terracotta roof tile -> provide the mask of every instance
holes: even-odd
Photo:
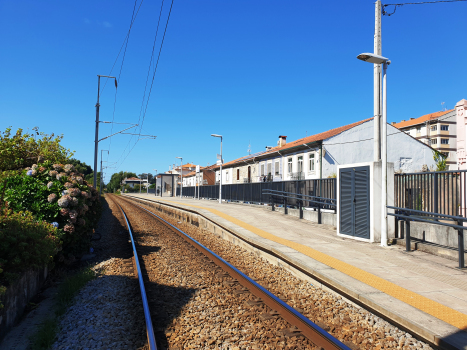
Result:
[[[397,128],[403,128],[423,123],[427,121],[434,120],[444,115],[453,111],[455,110],[453,109],[450,110],[437,112],[421,116],[421,117],[410,120],[400,122],[392,125],[393,126]]]
[[[311,143],[312,142],[321,141],[331,137],[339,134],[347,130],[373,119],[373,117],[367,119],[343,126],[333,129],[317,134],[303,138],[287,143],[281,147],[277,146],[265,151],[259,152],[253,157],[253,155],[244,156],[240,158],[233,160],[223,164],[223,166],[227,166],[242,162],[246,162],[247,159],[252,159],[255,157],[261,156],[274,153],[278,151],[284,151],[291,148],[302,145]]]

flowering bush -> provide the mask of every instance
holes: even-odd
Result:
[[[62,238],[63,244],[63,251],[59,253],[64,256],[75,256],[89,249],[90,241],[94,227],[100,217],[101,209],[98,192],[84,180],[82,174],[76,173],[72,164],[53,164],[48,161],[41,164],[33,164],[31,168],[25,169],[22,174],[8,177],[3,184],[0,184],[0,193],[4,192],[4,200],[10,203],[10,208],[16,212],[29,210],[38,220],[43,220],[49,223],[56,223],[59,229],[65,232]],[[67,260],[67,258],[59,257],[59,260]]]

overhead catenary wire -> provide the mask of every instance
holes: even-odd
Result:
[[[116,64],[121,53],[121,52],[126,44],[128,39],[130,35],[131,30],[134,23],[140,10],[142,4],[144,0],[141,0],[141,2],[136,13],[133,18],[128,31],[122,44],[112,67],[108,75],[111,76],[111,74]],[[108,79],[107,78],[100,92],[102,94],[106,86],[107,82]],[[136,4],[136,0],[135,0],[135,4]]]
[[[131,19],[129,28],[128,33],[125,39],[126,39],[125,47],[119,72],[118,77],[118,81],[120,82],[121,75],[123,68],[124,63],[128,45],[131,31],[135,18],[135,12],[137,1],[138,0],[135,0]],[[118,89],[116,89],[115,93],[113,111],[112,119],[111,132],[110,134],[114,133],[113,132],[113,125],[115,117],[116,105]],[[108,147],[109,151],[107,155],[107,162],[109,159],[110,155],[110,151],[112,142],[112,138],[109,138],[109,143]],[[142,4],[144,0],[141,0],[140,6],[138,7],[138,11]],[[120,50],[119,55],[121,51],[122,50]],[[118,55],[117,58],[118,60]],[[115,67],[115,62],[114,65]]]
[[[160,21],[162,14],[164,2],[164,0],[162,0],[161,5],[159,16],[156,28],[156,32],[154,38],[152,50],[149,62],[148,71],[144,90],[143,97],[141,104],[140,112],[137,124],[141,123],[140,122],[146,95],[147,87],[151,69],[153,61],[154,53],[155,48],[160,25]],[[133,136],[131,136],[124,150],[121,155],[117,161],[117,163],[121,159],[132,142]],[[138,142],[138,138],[135,143],[133,145],[130,150],[122,161],[121,163],[122,165],[128,156],[132,151]],[[141,127],[139,132],[140,134],[141,132]]]
[[[141,125],[138,120],[139,129],[138,138],[129,153],[127,154],[122,162],[123,163],[134,148],[138,141],[141,134],[144,122],[145,117],[147,110],[154,82],[155,77],[157,70],[161,54],[163,45],[165,38],[173,6],[174,0],[172,0],[168,14],[163,35],[160,46],[159,51],[154,70],[149,91],[148,96],[146,100],[146,104],[142,118]],[[152,66],[153,51],[151,56],[150,67]],[[158,28],[155,35],[157,36],[157,34]],[[159,21],[158,23],[158,27],[159,29]],[[162,6],[161,9],[162,12]]]

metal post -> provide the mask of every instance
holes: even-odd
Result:
[[[318,203],[318,224],[321,224],[322,222],[321,207],[320,203]]]
[[[434,176],[434,205],[433,211],[434,213],[438,213],[438,173],[435,173]]]
[[[99,119],[99,111],[100,103],[99,105],[100,89],[100,77],[98,74],[98,87],[97,102],[95,106],[96,108],[96,117],[95,136],[95,140],[94,161],[94,170],[93,168],[94,173],[93,180],[93,184],[94,188],[97,188],[97,163],[98,143],[98,139]]]
[[[383,64],[383,107],[382,134],[382,182],[381,186],[382,190],[381,197],[382,206],[381,211],[381,246],[386,247],[388,238],[387,233],[387,81],[386,74],[388,62],[386,60]]]
[[[374,64],[374,161],[378,162],[381,158],[381,121],[381,64]],[[381,36],[381,1],[377,0],[375,3],[375,21],[374,44],[374,54],[381,56],[382,55]]]
[[[410,238],[410,219],[406,219],[405,222],[406,223],[405,230],[406,249],[407,252],[409,252],[411,251]]]
[[[464,268],[464,238],[463,229],[458,229],[458,252],[459,268]],[[463,221],[459,220],[456,225],[463,226]]]
[[[93,185],[97,190],[97,165],[98,147],[99,138],[98,140],[99,119],[99,112],[100,106],[99,102],[100,92],[100,77],[112,78],[115,79],[115,86],[117,89],[117,82],[116,77],[106,76],[102,75],[98,75],[98,87],[97,102],[95,106],[96,108],[96,121],[95,136],[95,140],[94,161],[94,166],[93,170],[94,172],[93,181]]]
[[[303,214],[302,205],[302,201],[303,200],[299,199],[299,218],[302,219],[303,219]]]
[[[102,192],[103,178],[103,177],[102,158],[102,153],[103,151],[107,151],[109,154],[109,151],[107,150],[101,150],[101,154],[100,171],[100,179],[99,194],[103,193]]]
[[[222,150],[222,135],[221,137],[221,145],[220,152],[221,150],[220,170],[220,179],[219,196],[219,202],[221,205],[222,201],[222,165],[223,161]]]
[[[274,197],[275,196],[271,195],[272,210],[273,211],[275,211],[275,208]]]
[[[284,197],[283,201],[284,205],[284,214],[288,214],[287,207],[287,199]]]

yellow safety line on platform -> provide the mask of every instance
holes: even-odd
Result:
[[[206,210],[235,224],[256,234],[261,237],[291,248],[343,273],[355,279],[381,291],[420,310],[460,329],[467,329],[467,315],[395,284],[368,272],[302,244],[291,241],[274,235],[233,217],[218,210],[185,203],[177,203],[192,207]],[[167,202],[174,203],[171,200]]]

